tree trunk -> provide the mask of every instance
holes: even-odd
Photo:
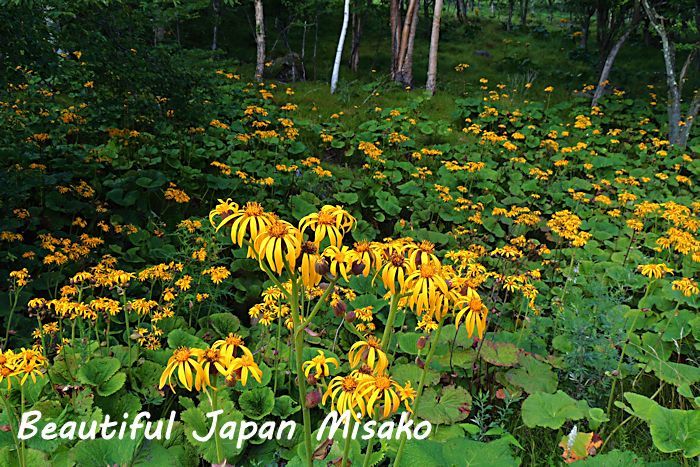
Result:
[[[529,0],[520,0],[520,26],[525,27],[527,23],[527,17],[529,6]]]
[[[390,0],[390,20],[391,42],[392,57],[391,70],[391,76],[394,80],[398,70],[399,62],[399,51],[401,39],[400,38],[400,30],[401,16],[399,0]]]
[[[515,0],[508,0],[508,8],[507,27],[507,31],[511,31],[512,29],[513,22],[512,21],[514,10],[514,6]]]
[[[587,12],[583,19],[582,30],[582,34],[580,43],[579,47],[583,49],[584,51],[588,49],[588,41],[590,34],[590,28],[592,13]]]
[[[353,12],[352,17],[352,42],[350,62],[350,67],[353,72],[357,72],[359,67],[360,54],[359,54],[362,31],[362,26],[363,14],[358,12]]]
[[[419,9],[417,5],[413,12],[413,16],[409,33],[405,54],[397,74],[396,82],[408,87],[412,86],[413,82],[413,58],[414,44],[417,27],[419,16]]]
[[[668,113],[669,139],[670,143],[681,148],[685,147],[692,124],[700,108],[700,99],[697,90],[695,94],[685,122],[681,123],[681,106],[682,86],[687,71],[694,57],[696,50],[689,54],[680,74],[680,79],[677,79],[675,69],[675,47],[669,36],[664,23],[664,18],[660,17],[647,0],[642,0],[643,5],[651,24],[660,36],[666,72],[668,91],[668,100],[667,107]]]
[[[211,50],[217,50],[218,29],[220,24],[220,20],[221,0],[213,0],[212,4],[214,19],[214,23],[212,35],[212,41]]]
[[[427,91],[432,95],[435,93],[436,83],[438,52],[440,29],[441,13],[443,5],[443,0],[435,0],[429,54],[429,60],[426,87]]]
[[[456,0],[456,11],[458,20],[462,23],[466,22],[466,6],[464,0]]]
[[[301,49],[301,53],[302,75],[302,81],[306,81],[306,72],[305,57],[306,43],[307,31],[308,25],[306,19],[303,25],[303,29]]]
[[[256,38],[255,36],[257,53],[256,64],[256,73],[255,77],[257,81],[262,81],[264,72],[265,62],[265,41],[264,18],[263,5],[262,0],[254,0],[255,12]]]
[[[596,107],[600,98],[602,97],[605,87],[607,84],[609,75],[617,55],[625,42],[635,27],[636,23],[631,25],[612,47],[602,68],[598,84],[595,91],[591,104],[592,107]]]
[[[411,86],[413,81],[412,66],[412,62],[414,43],[418,20],[419,6],[419,0],[410,0],[404,20],[399,43],[393,77],[394,81],[405,86]]]
[[[331,78],[330,89],[331,94],[334,94],[336,90],[339,74],[341,58],[348,26],[350,13],[350,0],[345,0],[344,5],[343,20],[342,27],[339,39]]]

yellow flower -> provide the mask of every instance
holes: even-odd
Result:
[[[247,234],[248,240],[252,243],[263,229],[273,221],[271,214],[266,212],[258,202],[248,202],[243,209],[232,213],[221,222],[217,228],[230,224],[231,228],[231,238],[233,243],[242,246]],[[254,257],[252,249],[248,249],[248,257]]]
[[[682,292],[684,296],[689,297],[700,293],[700,289],[697,283],[692,278],[683,278],[672,282],[672,289]]]
[[[363,364],[367,364],[375,373],[379,374],[384,372],[388,366],[388,359],[381,347],[381,343],[373,336],[369,336],[363,341],[359,341],[352,345],[348,354],[348,359],[351,367],[356,368]]]
[[[215,371],[222,374],[226,373],[230,358],[218,349],[209,348],[201,352],[198,357],[198,362],[202,371],[198,371],[195,376],[195,387],[199,390],[211,386],[210,377],[213,365]]]
[[[448,288],[445,280],[440,274],[440,265],[430,261],[420,265],[419,269],[415,271],[406,278],[403,288],[409,295],[408,305],[419,317],[426,309],[431,314],[444,304],[444,297],[448,292]]]
[[[651,263],[644,265],[639,265],[637,269],[641,272],[641,274],[650,278],[657,279],[661,278],[668,273],[673,274],[673,270],[669,268],[663,263]]]
[[[229,358],[236,358],[239,349],[244,355],[248,355],[252,357],[252,352],[244,345],[244,341],[238,334],[229,333],[227,337],[212,344],[212,349],[219,349],[223,355]]]
[[[353,248],[348,254],[348,261],[352,266],[359,265],[363,267],[361,274],[366,277],[369,275],[371,269],[380,269],[382,262],[380,253],[378,250],[373,244],[367,241],[362,241],[354,243]]]
[[[294,270],[301,247],[301,232],[288,222],[279,219],[275,219],[265,226],[255,239],[253,246],[262,267],[264,260],[267,260],[271,270],[280,275],[285,267],[285,261],[290,270]]]
[[[409,262],[407,261],[402,251],[394,251],[389,256],[389,260],[383,267],[381,271],[381,279],[386,289],[391,292],[392,295],[395,295],[403,289],[406,276],[413,270],[409,266]]]
[[[316,270],[316,264],[320,258],[317,244],[306,240],[301,246],[300,250],[301,254],[297,261],[300,269],[303,285],[308,288],[313,288],[321,281],[322,277]]]
[[[456,316],[455,325],[458,328],[461,321],[466,313],[465,324],[468,333],[468,337],[472,336],[476,327],[480,339],[482,339],[486,326],[486,319],[488,315],[488,308],[483,303],[477,292],[472,289],[468,289],[465,299],[461,304],[467,304]]]
[[[249,372],[257,382],[261,384],[262,371],[254,361],[253,356],[245,353],[242,357],[233,359],[229,371],[227,375],[227,379],[231,379],[234,372],[244,387],[247,383]]]
[[[345,233],[354,226],[356,220],[352,216],[339,206],[326,205],[322,207],[319,212],[310,214],[301,219],[299,223],[299,230],[303,232],[310,228],[314,231],[314,243],[320,245],[324,238],[328,237],[331,245],[337,247],[341,246],[344,233]]]
[[[411,404],[415,399],[417,395],[417,391],[412,387],[410,380],[405,382],[405,386],[397,388],[401,402],[403,402],[407,411],[412,413],[413,411],[410,406],[409,400]]]
[[[328,259],[330,264],[330,273],[336,277],[341,276],[348,282],[348,273],[351,269],[351,265],[349,261],[350,257],[350,249],[346,246],[339,247],[331,245],[322,253]]]
[[[324,405],[329,397],[331,398],[331,410],[336,410],[342,414],[349,410],[353,418],[359,422],[361,418],[367,413],[365,403],[362,397],[358,396],[357,388],[364,375],[358,377],[351,375],[346,376],[337,376],[331,380],[326,391],[323,396],[322,401]],[[359,412],[354,411],[357,408]]]
[[[302,370],[307,378],[313,369],[314,369],[316,378],[326,377],[330,375],[329,365],[330,363],[334,364],[337,369],[340,366],[336,358],[327,358],[322,350],[317,351],[318,355],[307,361],[302,364]]]
[[[219,203],[209,214],[209,220],[212,226],[216,228],[217,231],[223,226],[229,223],[240,210],[239,205],[229,198],[226,201],[219,199]],[[217,217],[221,218],[218,224],[213,220]]]
[[[204,350],[185,347],[178,347],[168,361],[166,367],[161,376],[159,384],[159,388],[163,388],[167,383],[174,392],[174,389],[170,380],[173,374],[177,371],[178,379],[186,389],[191,390],[194,383],[201,384],[201,379],[197,375],[203,371],[202,366],[194,359],[201,356]],[[200,391],[200,385],[195,388]]]
[[[366,402],[366,413],[371,416],[375,416],[375,403],[379,402],[384,405],[380,416],[385,419],[389,417],[398,410],[401,401],[398,392],[402,389],[400,385],[389,377],[383,374],[377,375],[368,375],[360,380],[357,390],[359,397],[363,398]]]

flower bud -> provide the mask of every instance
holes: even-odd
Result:
[[[366,267],[364,263],[355,261],[357,262],[353,262],[352,266],[351,267],[351,274],[360,276],[364,271]]]
[[[427,340],[428,339],[424,336],[420,336],[416,344],[417,349],[421,350],[425,347]]]
[[[318,390],[314,390],[306,394],[305,401],[305,406],[308,408],[312,408],[317,407],[321,400],[321,394]]]
[[[307,378],[307,384],[311,386],[315,386],[317,384],[317,380],[314,374],[312,373],[311,372]]]
[[[419,357],[416,357],[415,362],[417,366],[421,369],[423,369],[425,365],[424,361]]]
[[[317,261],[315,265],[315,269],[316,273],[322,276],[326,275],[329,271],[330,270],[330,266],[328,262],[325,258],[321,257]]]
[[[356,314],[354,310],[351,310],[346,313],[344,318],[346,322],[350,323],[354,322],[356,318]]]
[[[340,317],[345,315],[347,309],[347,305],[341,300],[338,300],[336,304],[333,307],[333,311],[336,317]]]

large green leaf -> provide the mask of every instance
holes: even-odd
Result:
[[[238,401],[241,410],[249,419],[259,420],[271,413],[275,407],[275,400],[273,391],[267,387],[261,387],[243,392]]]
[[[111,357],[98,357],[89,361],[80,367],[77,374],[79,380],[84,384],[88,384],[93,386],[97,386],[106,382],[120,369],[120,363],[118,359]]]
[[[692,458],[700,455],[700,410],[688,410],[668,409],[660,405],[651,399],[635,393],[628,392],[623,395],[630,404],[635,415],[644,420],[649,424],[653,442],[656,448],[662,452],[669,453],[681,451],[684,457]]]
[[[560,390],[553,394],[539,393],[532,394],[523,402],[522,409],[522,419],[526,426],[531,427],[540,426],[555,429],[559,428],[568,420],[578,420],[584,418],[588,412],[588,404],[584,401],[577,401]]]
[[[518,362],[517,353],[517,348],[513,343],[499,342],[484,340],[480,355],[483,360],[494,365],[509,367],[513,366]]]
[[[434,424],[443,424],[450,425],[467,418],[471,408],[472,397],[465,388],[451,386],[444,388],[438,393],[434,388],[429,388],[425,390],[420,399],[420,404],[416,414],[418,418],[429,421]]]
[[[558,377],[552,370],[551,366],[546,363],[538,361],[537,359],[529,355],[525,355],[519,358],[519,367],[509,370],[506,376],[509,382],[524,389],[527,393],[531,394],[537,392],[553,393],[556,389],[558,384]]]

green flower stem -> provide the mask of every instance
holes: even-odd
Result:
[[[293,335],[299,395],[299,403],[302,408],[304,431],[304,441],[307,458],[307,465],[311,467],[313,463],[312,461],[311,428],[310,412],[308,407],[306,407],[306,380],[302,369],[304,337],[302,332],[297,332]],[[295,330],[299,329],[301,324],[301,319],[299,311],[299,287],[296,276],[291,277],[292,289],[291,287],[290,307]]]
[[[298,328],[295,326],[296,333],[298,333],[308,326],[308,325],[318,312],[322,305],[333,290],[338,279],[338,278],[332,280],[308,316]]]
[[[7,350],[8,345],[12,319],[16,308],[20,292],[23,288],[21,287],[16,290],[14,294],[10,292],[10,301],[12,304],[10,308],[9,314],[7,322],[7,327],[5,335],[4,344],[3,349]]]
[[[373,440],[370,438],[366,447],[364,457],[363,463],[363,467],[369,467],[370,463],[370,460],[372,452],[373,444]]]
[[[218,428],[214,426],[214,436],[216,455],[216,463],[219,464],[223,462],[223,455],[221,450],[221,446],[219,432]],[[216,389],[218,377],[218,373],[214,376],[212,396],[210,396],[211,402],[212,411],[214,412],[218,410],[218,392]]]
[[[349,454],[352,438],[349,434],[348,435],[345,439],[344,446],[341,463],[341,467],[348,467],[352,464],[349,461]]]
[[[432,360],[438,345],[441,332],[445,317],[444,315],[440,320],[436,332],[435,330],[434,340],[431,344],[430,349],[427,355],[416,391],[416,398],[413,407],[413,414],[410,418],[412,419],[418,410],[421,396],[423,391],[427,374],[429,370],[429,366]],[[393,465],[394,467],[398,466],[401,460],[405,446],[407,438],[403,437],[400,443]]]
[[[393,331],[393,327],[398,307],[399,294],[393,295],[391,300],[389,313],[387,319],[384,331],[381,342],[381,346],[384,351],[386,351],[392,335]]]
[[[14,412],[10,407],[7,399],[2,395],[0,395],[0,399],[2,399],[5,410],[8,415],[8,419],[13,419],[8,421],[14,444],[17,451],[19,462],[20,467],[26,467],[22,453],[22,446],[19,441],[18,437],[12,422],[14,421],[18,426],[19,424]],[[7,394],[9,398],[9,390]]]

